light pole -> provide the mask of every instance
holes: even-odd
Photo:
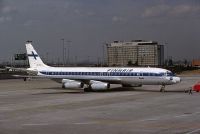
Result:
[[[102,63],[104,67],[105,61],[105,53],[104,49],[105,51],[104,46],[104,42],[102,46],[103,52],[103,60]]]
[[[90,56],[88,56],[88,64],[90,64]]]
[[[75,66],[77,66],[77,56],[75,56]]]
[[[48,65],[48,57],[49,53],[47,51],[46,53],[46,62]]]
[[[68,40],[67,43],[68,43],[68,47],[67,52],[68,50],[67,58],[67,62],[69,65],[70,61],[69,59],[70,53],[70,43],[73,41]]]
[[[64,47],[65,43],[64,38],[60,39],[62,40],[63,50],[63,67],[65,64],[65,45]]]
[[[164,56],[163,54],[164,58],[163,58],[165,63],[163,64],[166,64],[168,66],[169,59],[168,50],[168,45],[167,47],[168,43],[166,42],[164,42],[164,49],[163,47],[164,51],[163,49]],[[165,53],[166,51],[166,55]]]

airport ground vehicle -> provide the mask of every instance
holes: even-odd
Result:
[[[193,87],[193,91],[200,92],[200,82],[196,83]]]

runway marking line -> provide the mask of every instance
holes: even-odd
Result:
[[[187,134],[192,134],[198,132],[200,132],[200,129],[195,129],[197,130],[194,130],[190,132],[186,133]]]
[[[79,125],[87,125],[92,124],[96,124],[98,122],[77,122],[79,123],[74,123],[72,124]]]
[[[173,116],[176,118],[182,117],[191,116],[195,115],[200,114],[200,112],[197,112],[193,113],[186,113],[181,115]]]
[[[165,117],[157,117],[148,119],[140,120],[143,121],[154,121],[159,120],[172,118],[168,116]],[[199,114],[200,114],[200,112],[197,112],[193,113],[185,114],[173,116],[175,118],[185,117],[192,116]]]
[[[21,124],[24,126],[41,126],[50,125],[47,123],[37,123],[33,124],[35,123],[31,123],[29,124]]]

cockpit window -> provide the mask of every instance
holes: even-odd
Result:
[[[167,72],[167,76],[176,76],[171,72]]]

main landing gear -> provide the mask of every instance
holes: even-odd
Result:
[[[27,78],[25,77],[22,79],[25,81],[27,81]]]
[[[165,92],[165,85],[162,85],[160,91],[161,92]]]

